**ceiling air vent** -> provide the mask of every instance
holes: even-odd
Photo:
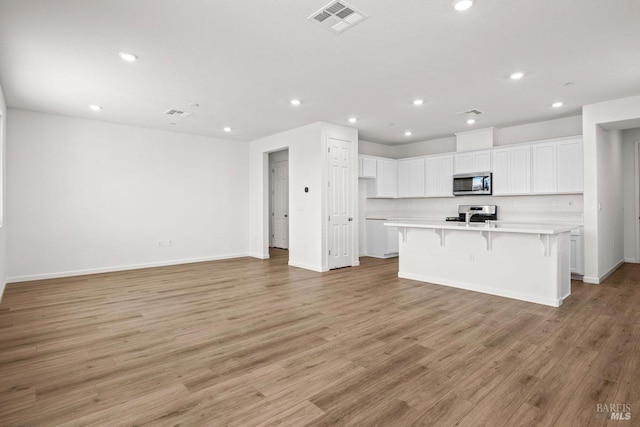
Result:
[[[315,13],[308,17],[308,19],[325,28],[335,33],[341,33],[366,19],[368,16],[343,1],[333,1]]]
[[[463,116],[473,115],[475,116],[483,114],[483,112],[479,110],[475,109],[471,109],[466,111],[455,113],[458,115],[465,115]]]
[[[185,118],[192,116],[194,114],[191,112],[187,112],[175,109],[170,109],[164,112],[167,115],[177,116]]]

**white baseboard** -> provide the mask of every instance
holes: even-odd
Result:
[[[4,293],[4,291],[6,287],[6,283],[0,283],[0,303],[2,302],[2,298]]]
[[[605,280],[614,272],[627,261],[623,260],[621,261],[620,261],[604,274],[599,277],[589,276],[583,276],[583,282],[591,284],[599,284],[603,282]]]
[[[603,275],[600,276],[600,283],[602,282],[612,274],[621,266],[623,265],[625,261],[623,260],[621,261],[620,261],[608,271]]]
[[[398,272],[398,277],[452,287],[467,290],[525,301],[554,307],[558,307],[562,304],[563,300],[567,295],[560,299],[545,298],[492,287],[454,281],[414,274]]]
[[[634,258],[625,258],[624,261],[626,263],[638,263],[638,261]]]
[[[270,257],[271,256],[267,253],[268,254],[252,253],[248,253],[247,256],[260,259],[269,259]]]
[[[289,261],[288,264],[289,266],[294,267],[300,268],[317,272],[324,272],[328,271],[328,268],[313,266],[295,262]]]
[[[40,280],[78,276],[114,272],[175,265],[228,259],[244,257],[250,256],[244,252],[243,254],[232,254],[204,257],[164,261],[136,264],[125,265],[106,267],[78,270],[49,273],[30,275],[16,276],[7,278],[7,283],[15,283]]]

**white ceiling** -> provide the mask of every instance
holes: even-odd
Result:
[[[453,11],[450,0],[347,0],[370,18],[338,36],[306,19],[329,1],[323,0],[0,0],[0,82],[10,107],[96,119],[125,124],[248,141],[317,121],[348,125],[347,118],[356,115],[362,140],[392,144],[428,140],[475,128],[512,125],[579,114],[584,104],[640,94],[640,0],[477,0],[474,7],[463,13]],[[473,108],[484,111],[473,128],[455,113]],[[195,112],[191,118],[172,118],[163,114],[170,107]],[[124,63],[117,54],[123,50],[140,56],[136,63]],[[517,83],[507,77],[516,69],[527,74]],[[88,104],[100,104],[104,109],[96,114],[87,108]],[[304,102],[293,108],[288,101],[295,96]],[[553,110],[549,105],[560,99],[566,106]],[[413,98],[424,98],[424,106],[414,107]],[[225,125],[234,128],[231,133],[222,132]],[[414,134],[408,138],[402,134],[409,128]]]

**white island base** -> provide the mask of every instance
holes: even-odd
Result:
[[[570,295],[570,231],[572,227],[566,226],[497,224],[490,228],[482,224],[466,224],[416,220],[410,221],[389,221],[385,225],[398,228],[399,242],[399,277],[474,291],[557,307]]]

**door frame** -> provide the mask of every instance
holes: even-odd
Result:
[[[274,167],[276,163],[287,162],[287,214],[286,213],[287,221],[286,220],[287,226],[286,249],[289,250],[289,205],[288,201],[289,197],[288,193],[289,191],[289,162],[288,155],[286,159],[276,160],[270,160],[270,177],[269,181],[270,191],[269,198],[270,230],[269,246],[274,248],[275,237],[273,236],[275,229],[275,215],[274,217],[275,209],[274,205],[275,193],[274,178],[275,172]]]
[[[264,157],[264,175],[266,179],[264,183],[264,194],[266,201],[266,205],[263,212],[265,220],[266,248],[266,258],[269,259],[269,250],[272,246],[273,240],[271,236],[272,232],[273,220],[272,213],[273,209],[272,204],[272,181],[273,175],[272,170],[273,164],[276,160],[271,156],[276,156],[280,153],[287,152],[286,157],[283,156],[281,160],[287,160],[287,167],[288,171],[287,182],[287,190],[290,194],[291,189],[289,173],[291,166],[289,146],[284,147],[263,153]],[[289,196],[288,207],[289,214],[291,209]],[[290,246],[290,242],[288,242],[288,246]]]
[[[634,206],[635,210],[634,215],[635,225],[634,229],[635,233],[635,262],[640,264],[640,163],[639,159],[640,153],[640,141],[636,141],[634,144],[635,148],[634,165],[635,163],[634,174],[634,192],[635,202]]]

